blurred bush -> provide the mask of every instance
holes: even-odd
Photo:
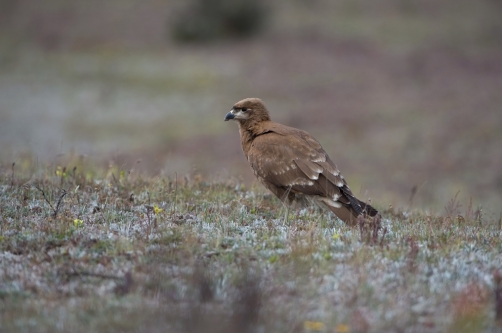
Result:
[[[269,8],[260,0],[192,0],[184,9],[180,11],[172,21],[170,28],[174,39],[181,42],[206,41],[221,39],[236,38],[244,38],[252,36],[258,33],[263,27],[269,14]]]

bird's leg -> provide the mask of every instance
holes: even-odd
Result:
[[[286,209],[285,224],[288,225],[289,223],[289,212],[291,201],[290,203],[289,197],[291,189],[291,186],[289,186],[287,190],[285,192],[281,200]]]
[[[282,208],[280,212],[279,211],[280,216],[281,214],[285,214],[284,217],[284,223],[287,225],[289,221],[289,210],[290,208],[287,202],[282,201]]]

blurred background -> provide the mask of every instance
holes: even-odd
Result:
[[[289,0],[262,1],[210,0],[171,1],[163,0],[0,0],[0,163],[9,167],[14,161],[20,168],[27,159],[65,167],[78,159],[152,175],[199,174],[206,178],[223,179],[235,176],[250,185],[255,178],[242,154],[236,123],[223,123],[223,118],[235,102],[246,97],[261,97],[266,103],[274,120],[307,130],[319,140],[346,177],[352,190],[363,199],[371,198],[377,207],[425,208],[440,213],[458,191],[464,208],[471,197],[475,206],[481,205],[487,214],[500,215],[502,193],[502,0],[462,0],[448,1],[426,0]]]

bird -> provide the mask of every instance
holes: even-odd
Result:
[[[297,202],[312,202],[323,208],[332,212],[340,219],[348,225],[353,226],[357,224],[358,217],[376,216],[380,213],[369,204],[357,199],[348,186],[346,181],[335,164],[315,138],[305,131],[278,123],[271,120],[269,112],[263,101],[258,98],[246,98],[234,104],[232,108],[225,116],[224,121],[237,121],[239,129],[242,149],[256,177],[265,187],[287,205]]]

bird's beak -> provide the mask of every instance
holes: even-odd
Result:
[[[235,115],[231,112],[233,111],[231,111],[227,113],[224,119],[224,121],[227,121],[235,118]]]

